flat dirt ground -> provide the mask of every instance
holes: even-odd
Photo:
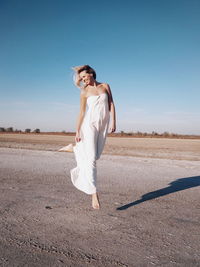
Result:
[[[190,266],[200,266],[200,140],[173,139],[131,138],[108,138],[104,152],[97,164],[98,179],[97,184],[101,206],[101,210],[93,210],[91,204],[91,196],[76,189],[72,184],[70,178],[70,170],[76,166],[74,153],[58,152],[59,148],[73,142],[74,136],[2,134],[0,140],[0,266],[42,266],[129,266]]]
[[[156,138],[131,138],[111,137],[107,137],[106,143],[103,154],[118,155],[139,157],[175,159],[196,160],[200,161],[200,139],[178,139]],[[0,134],[0,147],[21,148],[41,150],[57,151],[58,149],[71,143],[75,144],[74,141],[74,136],[44,135],[46,134]]]

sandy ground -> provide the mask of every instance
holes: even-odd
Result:
[[[137,157],[169,159],[188,160],[196,160],[200,161],[200,139],[178,139],[156,138],[127,138],[107,137],[106,143],[103,154],[117,155]],[[0,134],[0,147],[19,148],[24,148],[34,150],[39,150],[56,151],[60,148],[74,142],[74,136],[45,135],[43,134]]]
[[[139,147],[146,149],[145,140],[136,139],[132,142],[134,156],[119,156],[105,153],[97,163],[98,173],[98,187],[101,205],[101,210],[93,210],[91,206],[91,196],[85,194],[75,188],[71,182],[69,172],[75,165],[74,155],[70,153],[62,153],[54,151],[35,150],[31,149],[31,141],[27,142],[28,149],[17,149],[17,142],[9,141],[15,148],[6,148],[7,141],[2,141],[5,147],[0,147],[0,200],[1,206],[0,227],[1,231],[0,240],[0,266],[115,266],[200,266],[200,225],[199,221],[200,197],[200,165],[197,159],[198,155],[195,147],[200,145],[198,141],[187,140],[169,141],[162,143],[165,149],[169,148],[171,152],[161,153],[163,158],[156,158],[157,141],[151,140],[148,144],[153,146],[147,149],[147,153],[155,153],[153,159],[150,154],[146,155]],[[64,145],[68,141],[66,137],[57,146]],[[136,157],[136,149],[144,155]],[[115,141],[111,140],[108,145],[112,146]],[[180,157],[181,160],[167,158]],[[175,146],[180,154],[176,154]],[[184,159],[185,153],[188,160]]]

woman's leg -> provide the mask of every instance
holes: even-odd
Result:
[[[95,209],[99,209],[100,207],[100,205],[98,195],[99,194],[95,193],[93,194],[92,195],[92,207]]]
[[[73,144],[70,144],[66,146],[61,148],[62,149],[57,150],[60,152],[73,152]]]

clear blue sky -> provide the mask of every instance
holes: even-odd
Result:
[[[71,66],[89,64],[97,71],[97,81],[109,83],[112,91],[117,113],[117,131],[143,131],[171,132],[187,134],[200,134],[200,0],[194,0],[110,0],[106,1],[54,0],[0,0],[0,127],[12,127],[23,130],[27,128],[39,128],[43,131],[75,131],[77,117],[79,109],[79,89],[73,85]]]

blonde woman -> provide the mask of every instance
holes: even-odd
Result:
[[[75,75],[75,85],[80,88],[80,111],[77,122],[75,141],[75,147],[71,144],[67,146],[67,151],[74,151],[77,166],[70,171],[71,175],[71,181],[76,188],[86,193],[92,195],[92,207],[99,210],[100,206],[97,190],[97,173],[96,162],[100,157],[104,147],[108,131],[115,132],[116,128],[116,122],[115,107],[112,96],[111,90],[108,84],[99,82],[96,79],[96,71],[88,65],[84,65],[82,66],[74,67]],[[111,114],[112,123],[110,125],[110,112]]]

